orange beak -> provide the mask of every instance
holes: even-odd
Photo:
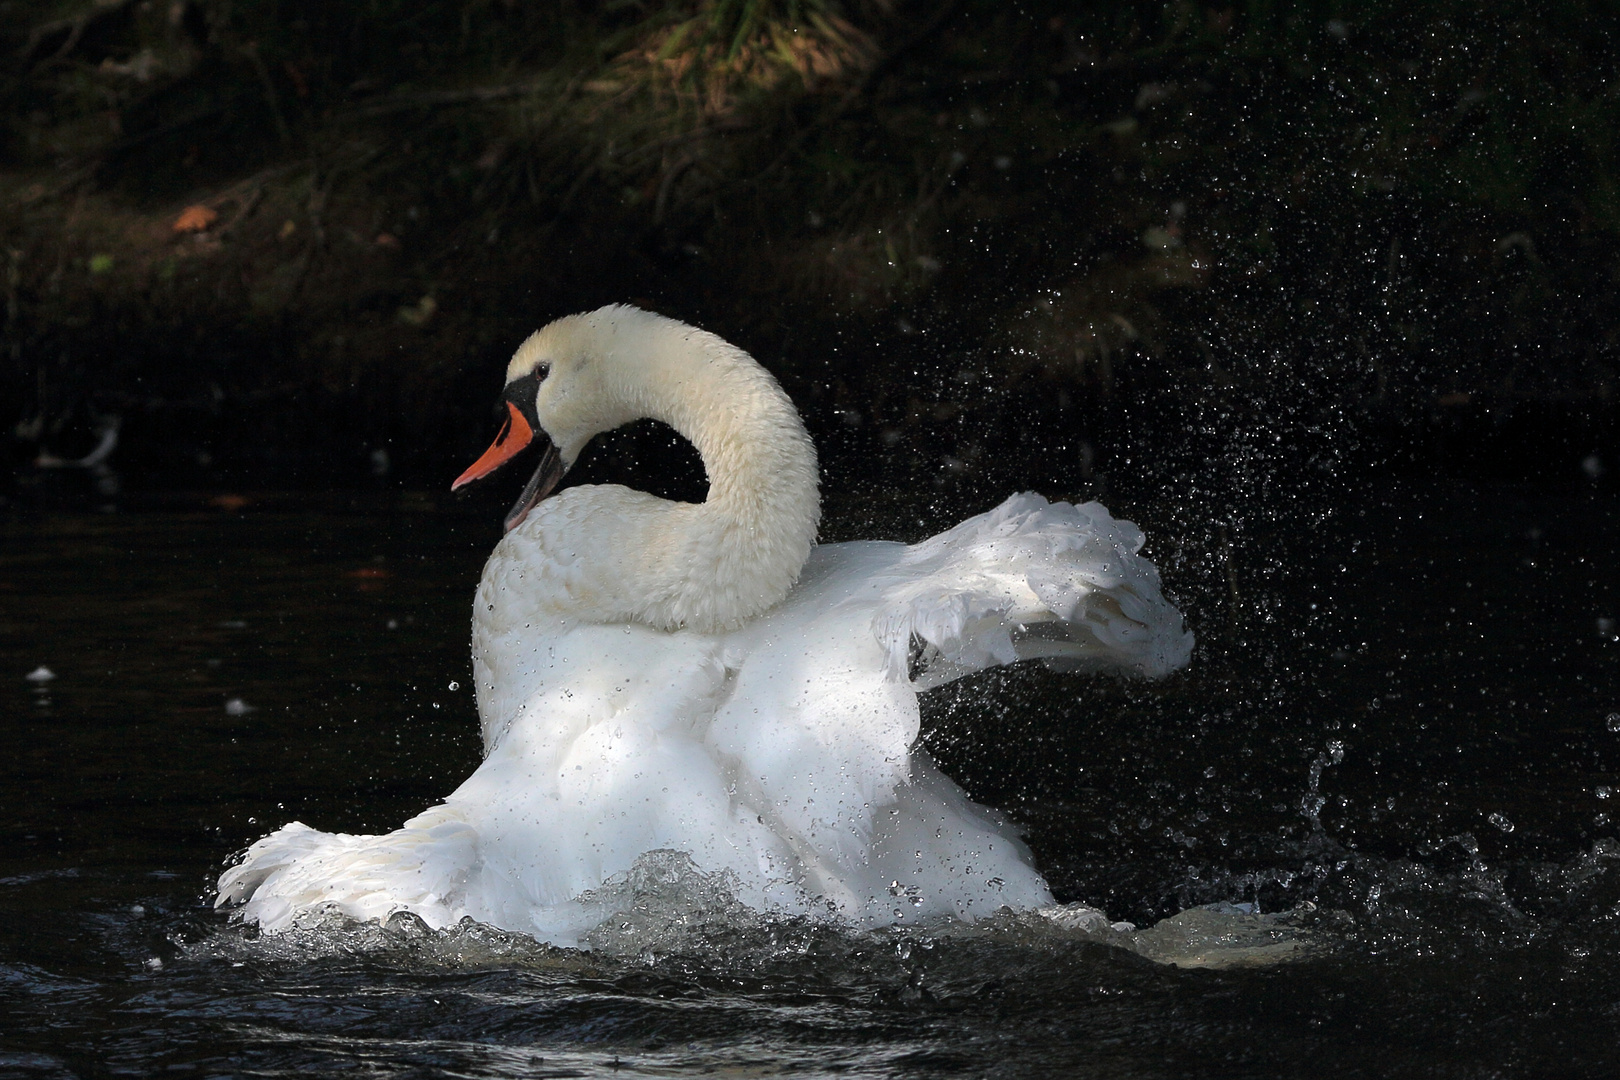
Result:
[[[453,482],[452,491],[487,475],[508,461],[529,445],[534,437],[533,430],[516,405],[508,401],[507,405],[509,414],[494,442],[485,453]]]

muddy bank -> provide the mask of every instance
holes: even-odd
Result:
[[[126,486],[437,484],[485,442],[500,369],[517,340],[556,314],[626,300],[705,325],[747,347],[776,371],[807,414],[836,483],[876,480],[976,497],[1015,483],[1081,495],[1121,482],[1229,489],[1377,466],[1593,481],[1615,463],[1620,211],[1613,133],[1620,125],[1611,11],[1574,2],[1484,15],[1460,5],[1368,5],[1356,22],[1316,4],[1268,15],[1209,5],[948,3],[374,4],[361,13],[322,4],[104,2],[3,6],[5,317],[0,399],[13,499],[37,487],[39,458],[82,459],[118,425],[115,461]],[[647,430],[607,450],[669,462],[667,483],[690,483],[691,463]]]

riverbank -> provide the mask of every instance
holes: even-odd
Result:
[[[527,332],[556,315],[617,300],[638,303],[712,328],[758,354],[798,401],[839,478],[999,490],[1012,482],[1077,492],[1124,470],[1158,483],[1237,456],[1262,472],[1317,473],[1371,465],[1588,480],[1617,461],[1615,383],[1620,354],[1620,200],[1612,140],[1620,107],[1606,13],[1580,5],[1483,15],[1456,5],[1372,5],[1353,23],[1306,5],[1273,16],[1193,5],[1061,5],[804,3],[374,6],[365,13],[251,3],[63,5],[55,23],[10,8],[3,165],[6,349],[0,395],[15,496],[41,454],[70,460],[90,451],[116,418],[125,477],[153,485],[362,484],[377,471],[429,480],[480,446],[503,360]]]

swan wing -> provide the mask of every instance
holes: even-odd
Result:
[[[892,677],[911,676],[918,689],[931,688],[986,667],[1037,658],[1065,670],[1111,670],[1157,678],[1187,665],[1194,641],[1176,608],[1162,595],[1157,568],[1139,553],[1145,537],[1133,523],[1113,518],[1101,504],[1050,503],[1036,494],[1014,495],[994,509],[905,550],[888,577],[872,625]]]
[[[976,806],[915,747],[921,721],[916,693],[984,667],[1038,658],[1057,666],[1161,675],[1186,664],[1193,644],[1179,613],[1161,594],[1157,572],[1139,553],[1143,534],[1096,503],[1074,506],[1024,494],[913,547],[872,541],[822,546],[813,553],[797,588],[783,605],[728,638],[732,689],[721,701],[706,737],[739,800],[792,849],[803,868],[802,888],[852,914],[887,922],[889,907],[972,916],[1001,906],[1037,906],[1051,899],[1014,829],[992,811]]]

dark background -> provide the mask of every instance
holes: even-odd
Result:
[[[72,497],[75,483],[32,462],[85,454],[114,417],[121,427],[114,465],[124,491],[442,487],[489,436],[502,365],[522,336],[557,315],[624,300],[707,326],[749,349],[778,374],[807,416],[835,492],[875,480],[981,503],[1015,486],[1107,495],[1109,482],[1247,496],[1274,480],[1311,487],[1377,470],[1590,484],[1615,461],[1620,112],[1611,4],[1055,3],[762,0],[635,2],[208,0],[30,3],[0,2],[0,221],[5,293],[0,401],[8,501]],[[622,439],[643,483],[658,484],[663,434]],[[693,464],[678,453],[663,482],[692,487]]]
[[[0,1067],[39,1076],[362,1069],[370,1075],[618,1075],[620,1059],[909,1075],[1610,1076],[1620,1033],[1620,813],[1617,363],[1620,359],[1620,101],[1613,4],[954,2],[907,0],[448,0],[0,0],[0,671],[0,1042]],[[212,910],[213,884],[234,853],[288,819],[342,832],[385,830],[444,797],[479,755],[465,629],[471,587],[526,469],[452,498],[447,485],[492,438],[503,365],[524,336],[557,315],[626,300],[706,327],[748,349],[778,375],[805,415],[823,460],[824,539],[925,537],[1020,490],[1096,499],[1137,524],[1199,643],[1188,670],[1154,684],[997,668],[924,696],[922,746],[973,796],[1018,820],[1056,894],[1144,924],[1211,901],[1314,913],[1323,951],[1309,964],[1219,972],[1159,969],[1111,948],[964,940],[895,953],[831,936],[808,952],[726,928],[709,948],[585,970],[470,928],[431,941],[365,927],[297,941],[256,940]],[[680,498],[702,494],[702,467],[670,431],[645,423],[595,441],[569,482],[612,479]]]

